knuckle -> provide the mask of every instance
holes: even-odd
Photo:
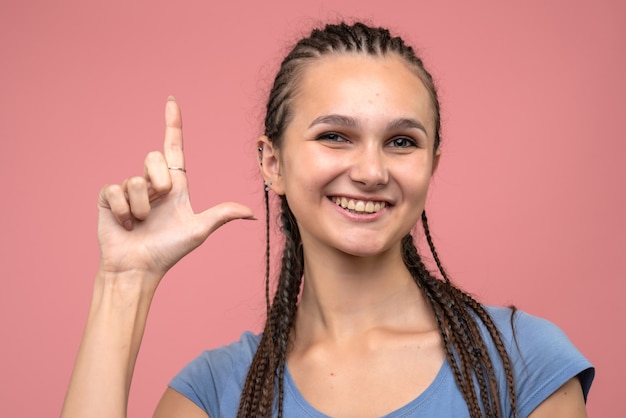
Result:
[[[135,177],[130,177],[127,181],[127,186],[129,189],[136,190],[140,190],[146,187],[146,181],[143,177],[137,176],[133,176]]]
[[[172,177],[168,176],[163,178],[153,180],[152,182],[152,186],[155,191],[159,194],[164,194],[169,192],[172,188],[172,183],[171,178]]]
[[[163,161],[164,159],[163,155],[158,151],[152,151],[147,154],[145,161],[146,165],[147,165],[157,164]]]
[[[191,230],[191,236],[190,238],[191,242],[198,244],[202,243],[207,237],[207,235],[211,232],[203,228],[198,225],[199,226],[197,226]]]
[[[102,193],[109,202],[116,199],[116,197],[119,197],[124,195],[124,191],[121,185],[117,184],[109,184],[111,185],[107,185],[102,189]]]
[[[116,184],[108,185],[103,189],[103,194],[111,209],[115,213],[119,213],[128,212],[128,208],[124,191],[120,185]]]
[[[106,184],[102,189],[104,193],[110,193],[116,190],[117,189],[121,189],[121,186],[118,184]]]

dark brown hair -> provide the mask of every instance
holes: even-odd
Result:
[[[472,297],[452,284],[441,263],[432,240],[425,212],[422,212],[422,223],[425,235],[442,278],[437,278],[428,271],[417,250],[411,235],[407,234],[402,241],[403,261],[432,308],[442,337],[448,361],[452,368],[456,382],[466,402],[471,417],[501,417],[503,412],[493,364],[501,364],[505,372],[509,404],[517,418],[517,412],[512,369],[510,360],[499,332],[485,308]],[[280,218],[285,241],[276,291],[270,305],[269,275],[269,195],[265,188],[267,242],[266,253],[266,285],[267,319],[261,340],[248,372],[240,400],[238,417],[271,417],[274,410],[281,418],[284,390],[284,377],[287,349],[295,319],[304,266],[303,248],[295,218],[284,196],[280,196],[281,211]],[[313,30],[309,37],[299,40],[282,62],[269,96],[265,120],[265,134],[276,148],[280,148],[284,132],[292,117],[294,97],[305,68],[323,56],[333,54],[356,53],[374,56],[386,56],[394,54],[402,58],[421,80],[429,92],[433,108],[435,132],[434,151],[440,146],[440,107],[433,79],[414,50],[399,37],[393,36],[386,29],[367,26],[359,22],[351,25],[342,23]],[[490,357],[479,327],[479,321],[486,328],[499,356],[495,359]]]

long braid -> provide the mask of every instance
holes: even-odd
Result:
[[[259,392],[257,389],[263,386],[265,381],[264,378],[269,365],[269,359],[266,358],[260,359],[253,366],[250,367],[247,380],[242,393],[242,401],[244,393],[249,393],[250,395],[245,403],[241,402],[239,407],[238,416],[242,417],[249,416],[255,411],[259,410]],[[264,186],[265,221],[266,237],[265,266],[265,294],[267,318],[270,318],[270,253],[270,221],[269,198],[268,189]],[[257,350],[257,356],[265,358],[271,348],[268,339],[262,339]],[[265,331],[264,335],[272,335],[271,329],[272,324],[271,321],[266,321]]]
[[[497,328],[491,317],[484,307],[468,294],[453,286],[452,287],[465,307],[469,307],[473,315],[479,318],[479,319],[486,328],[495,346],[503,366],[506,377],[507,389],[509,400],[514,417],[517,417],[517,398],[515,392],[513,370],[509,356],[502,339],[501,333]],[[431,236],[427,217],[425,211],[422,212],[422,224],[429,247],[437,264],[440,273],[449,284],[450,282],[448,276],[443,267],[440,261]],[[495,381],[495,375],[492,362],[489,361],[483,365],[484,369],[483,371],[489,378],[489,382],[492,388],[493,393],[497,393],[497,384]],[[475,328],[471,330],[476,344],[480,345],[480,349],[477,351],[478,355],[489,358],[484,342],[479,330]],[[511,321],[511,325],[513,328],[513,319],[516,309],[512,306]]]
[[[300,235],[293,215],[285,198],[281,198],[282,203],[281,220],[282,226],[281,230],[285,237],[285,241],[278,283],[269,312],[263,335],[248,372],[242,395],[238,413],[238,417],[246,417],[253,416],[270,417],[276,400],[278,416],[281,417],[284,391],[284,377],[286,358],[291,330],[295,320],[297,305],[297,300],[300,290],[304,265],[304,261]],[[269,245],[269,239],[266,244],[267,249]]]
[[[477,325],[477,319],[485,326],[498,353],[499,360],[505,372],[508,398],[514,417],[517,417],[517,403],[514,385],[512,366],[501,335],[491,317],[484,307],[472,297],[452,284],[440,261],[431,236],[426,213],[422,213],[422,224],[427,241],[440,273],[445,281],[440,281],[434,278],[428,271],[421,260],[410,235],[403,240],[403,255],[405,263],[431,303],[439,303],[438,298],[428,297],[430,286],[434,289],[440,287],[446,290],[441,302],[445,302],[442,310],[450,323],[454,324],[454,333],[459,344],[454,351],[461,361],[471,361],[471,374],[462,377],[462,383],[458,379],[459,375],[455,372],[455,378],[467,401],[463,386],[467,386],[471,391],[475,393],[472,376],[478,383],[482,407],[485,411],[479,411],[477,416],[500,417],[502,413],[498,398],[498,389],[493,364],[494,359],[490,359],[485,342]],[[448,359],[451,364],[457,360],[448,355]],[[440,329],[444,336],[448,331]],[[470,407],[470,413],[473,417],[476,412],[472,413]],[[445,337],[443,344],[447,344]],[[439,310],[434,307],[435,313]]]
[[[514,417],[517,417],[517,406],[511,362],[499,331],[483,306],[451,283],[435,249],[425,213],[422,213],[422,223],[427,241],[443,280],[434,277],[422,262],[410,234],[402,239],[403,260],[432,309],[443,341],[445,353],[471,417],[501,417],[503,413],[493,363],[498,360],[505,372],[508,398]],[[283,387],[286,357],[294,324],[304,264],[301,240],[295,220],[285,197],[281,197],[281,220],[285,243],[275,295],[270,305],[270,269],[269,196],[265,193],[266,218],[266,289],[267,319],[260,343],[247,375],[241,397],[238,417],[270,417],[273,411],[282,417]],[[284,133],[293,116],[293,100],[306,67],[324,55],[356,53],[372,56],[385,56],[393,54],[400,57],[422,82],[429,93],[434,116],[434,151],[440,146],[440,108],[436,88],[431,76],[414,50],[400,38],[392,36],[386,29],[369,27],[360,23],[349,25],[342,23],[313,30],[308,38],[300,40],[282,62],[268,99],[265,121],[265,134],[277,150],[281,148]],[[498,358],[491,359],[479,323],[483,324],[498,353]]]
[[[294,217],[285,199],[283,197],[281,217],[283,232],[289,242],[285,244],[285,248],[289,248],[289,252],[284,252],[283,265],[289,265],[290,261],[294,263],[293,269],[286,268],[284,273],[285,277],[279,280],[279,286],[276,293],[281,297],[283,311],[280,312],[279,318],[281,322],[280,332],[278,336],[279,356],[280,361],[278,367],[278,380],[279,388],[278,407],[279,417],[282,416],[283,391],[285,365],[290,335],[292,329],[296,318],[297,301],[300,290],[304,268],[304,259],[301,242],[300,234]]]
[[[426,215],[426,211],[424,210],[421,215],[422,225],[429,247],[437,266],[440,273],[446,282],[446,283],[450,283],[450,280],[441,262],[433,242],[429,227],[428,220]]]
[[[266,242],[265,261],[265,290],[266,312],[266,316],[269,317],[270,313],[270,275],[271,259],[270,236],[270,217],[269,196],[269,192],[268,188],[264,186],[264,193],[265,215]]]

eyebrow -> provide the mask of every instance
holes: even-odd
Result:
[[[324,124],[337,125],[352,128],[359,128],[360,126],[358,119],[349,116],[334,114],[327,115],[323,115],[313,120],[309,127],[310,128],[319,124]],[[400,118],[390,121],[387,125],[387,130],[412,129],[417,129],[423,131],[428,136],[426,129],[423,124],[416,120],[411,118]]]
[[[353,118],[353,117],[335,114],[328,115],[323,115],[315,119],[309,126],[309,129],[316,125],[321,124],[325,124],[338,125],[353,128],[359,128],[360,124],[357,119]]]
[[[423,124],[418,121],[414,119],[408,118],[399,118],[401,119],[396,119],[390,122],[387,127],[388,130],[411,129],[417,129],[422,131],[428,136],[426,129]]]

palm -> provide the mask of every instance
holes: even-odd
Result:
[[[168,170],[168,167],[184,167],[184,157],[182,143],[182,125],[178,104],[169,100],[166,108],[166,128],[164,153],[151,153],[146,160],[144,178],[129,178],[122,186],[106,186],[100,194],[98,232],[101,251],[101,268],[109,272],[144,271],[159,278],[172,266],[185,255],[201,244],[211,232],[232,219],[253,217],[250,209],[237,203],[224,203],[198,214],[193,213],[189,198],[187,174],[178,170]],[[130,230],[122,225],[126,222],[133,222]]]

